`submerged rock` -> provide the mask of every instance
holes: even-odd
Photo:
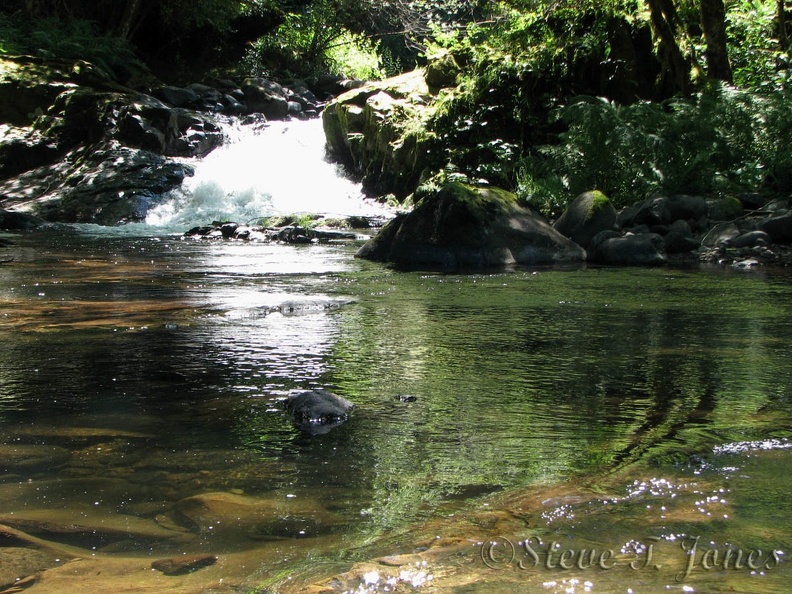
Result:
[[[398,216],[385,226],[380,233],[362,247],[356,254],[360,258],[391,263],[400,267],[438,267],[444,269],[502,267],[511,265],[579,262],[585,260],[585,251],[534,213],[518,205],[515,196],[509,192],[494,188],[478,187],[452,182],[433,194],[425,197],[411,213]]]
[[[274,538],[292,538],[322,534],[343,523],[343,518],[329,511],[315,499],[277,492],[268,497],[257,497],[226,492],[211,492],[184,498],[177,502],[174,511],[178,520],[200,533],[226,536],[237,541],[242,530],[248,539],[263,540]]]
[[[0,547],[0,558],[2,562],[0,566],[0,588],[7,592],[23,591],[24,585],[18,589],[13,587],[20,587],[20,582],[25,582],[25,578],[59,565],[60,561],[55,555],[23,547]]]
[[[160,571],[164,574],[169,576],[182,575],[193,572],[205,567],[213,565],[217,560],[217,556],[206,554],[159,559],[152,562],[151,567],[156,570]]]
[[[72,456],[71,452],[59,446],[33,445],[0,445],[0,468],[13,471],[37,470],[47,468],[54,468],[64,465]]]

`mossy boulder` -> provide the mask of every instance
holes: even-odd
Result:
[[[732,196],[709,200],[707,202],[709,209],[709,218],[713,221],[727,221],[739,218],[744,214],[743,206],[739,199]]]
[[[599,191],[589,191],[578,196],[567,208],[561,216],[553,225],[556,230],[582,247],[588,247],[593,237],[602,231],[613,229],[616,222],[617,214],[612,204],[605,194]]]
[[[461,71],[460,67],[452,53],[446,51],[432,57],[424,70],[424,74],[427,85],[432,89],[439,89],[445,87],[455,86]]]
[[[423,72],[418,70],[388,79],[369,83],[341,95],[327,106],[322,115],[328,150],[332,157],[347,166],[362,182],[364,191],[371,195],[393,194],[401,200],[409,195],[418,184],[427,161],[428,147],[424,124],[430,112],[429,104],[430,94]]]
[[[425,196],[411,213],[397,217],[386,225],[380,233],[360,248],[357,254],[360,258],[391,263],[398,267],[415,268],[424,267],[446,269],[499,267],[581,261],[585,259],[585,250],[561,234],[539,216],[519,205],[514,194],[497,188],[472,186],[452,181],[436,192]]]

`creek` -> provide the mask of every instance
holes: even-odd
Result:
[[[185,193],[153,212],[147,224],[121,228],[59,227],[11,237],[13,262],[0,266],[0,521],[64,556],[47,560],[29,591],[169,592],[297,591],[305,584],[339,575],[331,591],[564,592],[783,592],[792,576],[787,561],[792,542],[790,407],[792,396],[792,277],[786,269],[726,270],[715,267],[638,269],[592,267],[520,269],[504,273],[448,274],[397,271],[352,257],[360,243],[297,245],[190,240],[173,232],[212,218],[299,211],[355,214],[381,211],[361,199],[357,189],[299,140],[286,152],[282,139],[299,139],[301,123],[250,135],[257,155],[272,154],[273,171],[250,178],[250,165],[232,175],[232,189],[201,169]],[[323,435],[309,436],[296,429],[278,403],[292,391],[323,387],[356,403],[352,419]],[[215,565],[169,577],[150,568],[155,559],[201,554],[217,556]],[[16,571],[20,543],[6,534],[0,545],[0,579]],[[285,169],[295,186],[265,190]],[[399,556],[393,563],[365,564],[384,555]]]

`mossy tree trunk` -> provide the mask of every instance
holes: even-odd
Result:
[[[707,63],[707,73],[710,78],[732,83],[732,71],[728,56],[724,0],[701,0],[701,20],[706,46],[705,54]]]
[[[646,0],[650,11],[652,25],[659,42],[658,56],[662,66],[663,71],[661,83],[663,91],[668,94],[690,94],[692,87],[689,65],[682,52],[677,41],[678,19],[676,8],[671,0]]]

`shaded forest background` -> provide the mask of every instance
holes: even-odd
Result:
[[[717,194],[740,192],[792,192],[792,103],[789,96],[791,4],[783,0],[559,0],[553,1],[409,0],[0,0],[0,53],[89,60],[129,85],[153,76],[170,83],[187,83],[213,77],[264,76],[282,80],[334,74],[355,78],[382,78],[445,59],[453,76],[452,90],[435,96],[432,117],[419,128],[405,133],[422,135],[433,156],[432,170],[447,177],[460,175],[515,190],[523,201],[552,216],[577,192],[599,187],[619,206],[657,191]]]

